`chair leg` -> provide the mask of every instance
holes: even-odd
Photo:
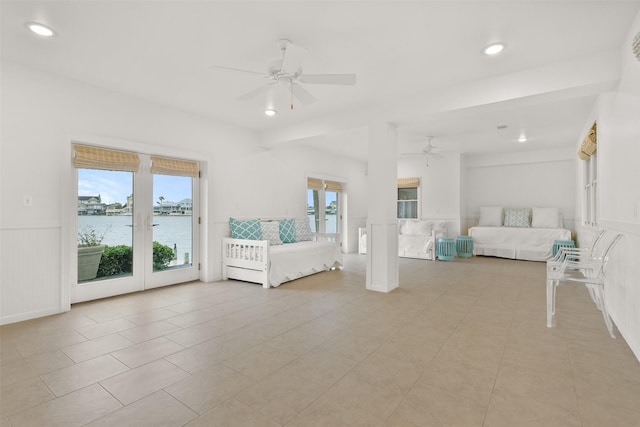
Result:
[[[592,300],[595,304],[598,309],[603,310],[601,301],[594,288],[594,287],[598,285],[586,284],[589,294]]]
[[[546,290],[547,294],[547,327],[553,327],[553,317],[555,313],[555,284],[553,280],[547,278],[547,286]]]
[[[613,327],[611,318],[609,314],[606,306],[606,302],[604,296],[604,291],[603,287],[595,284],[585,284],[596,304],[597,308],[601,311],[608,331],[611,338],[616,338],[613,332]]]

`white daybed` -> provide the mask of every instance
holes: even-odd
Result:
[[[222,272],[223,280],[233,279],[263,284],[263,288],[276,287],[285,282],[297,279],[305,276],[343,266],[343,259],[339,244],[339,235],[334,233],[312,233],[308,230],[307,236],[312,240],[305,240],[288,243],[273,244],[275,240],[267,238],[258,240],[230,238],[223,238],[222,245]],[[308,219],[298,221],[306,221],[308,227]]]
[[[512,209],[508,208],[504,209],[497,207],[481,208],[479,226],[469,228],[469,235],[473,240],[474,248],[473,255],[481,255],[533,261],[545,261],[551,258],[554,240],[571,240],[571,231],[560,226],[560,214],[557,208]],[[512,221],[513,214],[521,218]],[[524,212],[529,210],[529,216]]]
[[[436,242],[439,237],[446,237],[446,225],[444,221],[399,220],[398,250],[398,257],[436,260]],[[359,238],[359,253],[366,254],[366,229],[361,228]]]

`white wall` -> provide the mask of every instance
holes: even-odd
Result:
[[[594,110],[593,116],[585,126],[584,134],[596,119],[598,130],[598,153],[599,227],[625,234],[623,239],[612,255],[606,289],[608,307],[616,325],[636,356],[640,359],[640,265],[640,174],[640,62],[633,56],[630,48],[632,39],[640,30],[640,14],[638,14],[626,39],[622,44],[621,56],[622,76],[617,92],[600,95]],[[588,242],[595,230],[581,226],[578,230],[580,240]],[[577,189],[578,207],[582,202],[582,192],[579,184]],[[576,160],[580,170],[583,162]]]
[[[221,277],[220,238],[228,233],[228,216],[248,217],[265,216],[306,216],[306,171],[346,177],[354,209],[353,215],[364,217],[357,195],[365,193],[364,166],[360,163],[293,148],[289,150],[266,151],[259,146],[256,135],[250,131],[64,78],[3,62],[2,67],[0,173],[0,239],[2,262],[0,273],[2,300],[0,307],[0,324],[60,312],[68,307],[69,272],[67,248],[75,244],[75,230],[70,230],[67,217],[76,213],[62,202],[75,190],[70,188],[68,176],[73,172],[70,163],[70,138],[79,138],[86,143],[110,141],[137,151],[195,158],[203,162],[205,174],[200,184],[203,208],[202,280],[214,280]],[[59,265],[58,270],[47,271],[37,268],[43,264],[32,258],[35,253],[48,258],[46,265]],[[24,243],[43,235],[40,247],[36,251]],[[32,206],[24,206],[24,196],[31,196]],[[22,270],[26,263],[34,268]]]
[[[255,170],[255,173],[249,173],[239,187],[234,189],[235,196],[225,195],[225,199],[230,200],[219,204],[214,221],[221,235],[229,235],[228,217],[247,217],[277,218],[288,217],[307,218],[307,176],[334,180],[345,184],[341,193],[343,209],[342,236],[343,252],[357,252],[357,228],[365,225],[367,212],[365,163],[333,155],[302,145],[288,143],[269,150],[261,149],[242,159],[231,160],[233,164],[230,178],[243,174],[237,171]],[[238,198],[242,194],[251,194],[250,198]]]
[[[481,206],[496,206],[520,208],[535,207],[559,207],[562,213],[565,228],[574,230],[576,172],[575,151],[573,147],[555,149],[514,153],[464,155],[463,160],[463,188],[462,192],[463,232],[475,225]]]
[[[438,159],[430,158],[428,167],[424,156],[418,156],[400,159],[398,163],[398,178],[406,178],[419,177],[421,182],[420,193],[420,215],[422,220],[441,219],[447,220],[448,236],[456,236],[460,233],[461,189],[461,156],[457,153],[442,153],[442,158]]]

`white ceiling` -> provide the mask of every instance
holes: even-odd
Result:
[[[429,135],[435,136],[434,144],[451,151],[482,152],[541,149],[576,144],[598,92],[612,88],[617,76],[615,59],[640,5],[639,1],[446,1],[288,1],[235,2],[211,1],[42,1],[1,1],[2,61],[8,60],[256,130],[267,145],[293,140],[360,158],[366,155],[366,133],[363,127],[368,120],[386,120],[397,124],[403,151],[421,148]],[[306,73],[356,73],[359,78],[355,87],[305,86],[319,101],[289,110],[289,95],[284,87],[248,102],[235,98],[266,83],[263,77],[214,68],[219,65],[266,72],[267,63],[279,57],[276,41],[285,37],[308,51],[303,64]],[[23,24],[28,21],[42,22],[57,30],[57,36],[48,40],[31,35]],[[507,42],[506,52],[490,59],[480,52],[483,46],[495,41]],[[261,111],[272,103],[280,114],[267,119]],[[526,145],[515,142],[523,131],[530,140]],[[498,131],[497,125],[507,125],[507,129]]]

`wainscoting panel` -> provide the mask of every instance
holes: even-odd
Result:
[[[0,325],[61,312],[61,227],[45,227],[43,228],[28,228],[2,229],[0,234],[2,264],[0,274],[1,283]]]

